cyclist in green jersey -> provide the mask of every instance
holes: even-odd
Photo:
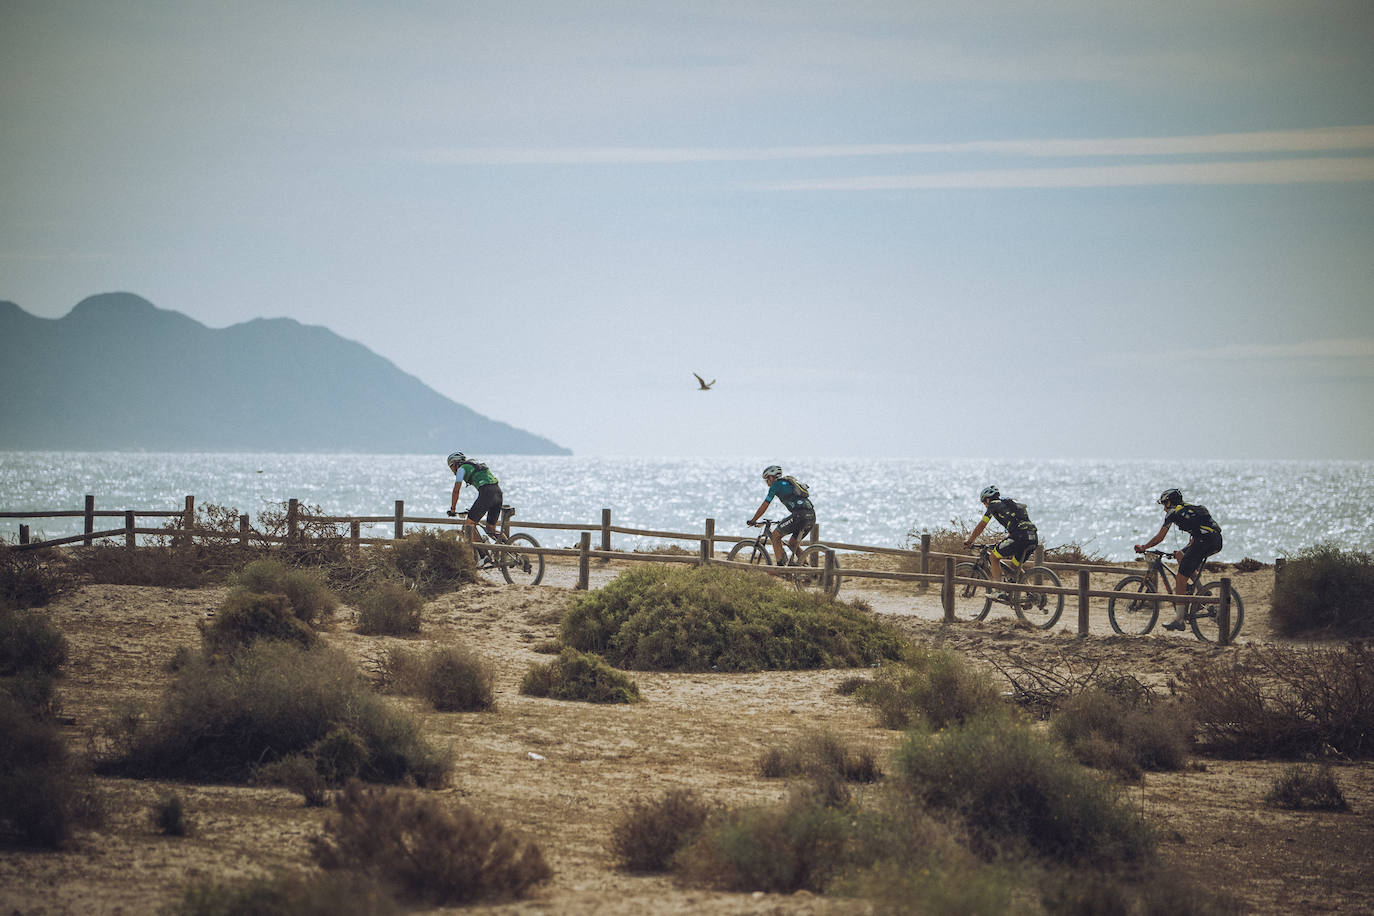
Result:
[[[1177,570],[1175,594],[1187,594],[1188,581],[1194,578],[1205,560],[1223,548],[1221,529],[1205,507],[1186,503],[1180,490],[1172,487],[1162,494],[1157,502],[1165,508],[1166,516],[1160,530],[1146,543],[1133,545],[1136,553],[1143,553],[1163,541],[1172,523],[1190,535],[1190,539],[1183,549],[1174,551],[1173,556],[1180,563]],[[1186,627],[1187,611],[1185,606],[1175,604],[1175,621],[1163,625],[1170,630],[1182,630]]]
[[[480,520],[485,516],[485,530],[494,537],[499,533],[497,527],[503,502],[503,494],[497,478],[487,465],[460,452],[455,452],[448,456],[447,465],[455,475],[448,517],[456,517],[460,491],[464,483],[475,488],[478,493],[466,514],[464,530],[471,539]]]
[[[771,531],[771,538],[777,566],[784,565],[782,535],[790,535],[788,543],[795,555],[800,540],[815,524],[816,519],[813,505],[805,488],[790,477],[783,477],[781,466],[771,465],[764,469],[762,477],[769,487],[765,499],[751,519],[747,521],[747,526],[754,526],[768,509],[775,495],[791,513],[787,519]]]
[[[964,543],[965,549],[970,548],[991,520],[995,519],[1005,528],[1006,536],[992,551],[993,562],[989,564],[989,576],[992,581],[1002,582],[1001,560],[1006,559],[1014,568],[1022,565],[1038,545],[1038,531],[1029,518],[1025,504],[1001,496],[997,486],[988,486],[981,491],[980,500],[985,508],[985,513]]]

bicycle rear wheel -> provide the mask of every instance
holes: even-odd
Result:
[[[758,566],[773,566],[773,559],[769,550],[757,538],[749,540],[742,540],[733,546],[727,555],[726,560],[733,562],[742,562]]]
[[[954,583],[954,617],[962,621],[980,621],[986,618],[992,607],[992,598],[991,587],[984,585]],[[977,564],[972,562],[963,562],[955,564],[953,572],[956,578],[988,580],[988,573]]]
[[[1149,633],[1157,622],[1160,604],[1155,587],[1145,576],[1131,575],[1119,581],[1113,589],[1120,594],[1108,600],[1108,619],[1114,631],[1122,635],[1144,635]]]
[[[1200,604],[1191,606],[1189,610],[1189,616],[1191,627],[1197,639],[1208,642],[1218,642],[1221,633],[1220,620],[1220,607],[1221,583],[1217,581],[1201,586],[1194,594],[1212,596],[1217,599],[1217,603]],[[1230,640],[1233,641],[1239,633],[1243,622],[1244,610],[1240,596],[1232,586],[1230,592],[1230,615],[1231,619]]]
[[[1011,583],[1010,588],[1013,597],[1012,605],[1018,618],[1041,629],[1051,629],[1058,621],[1062,613],[1065,595],[1060,594],[1020,591],[1016,590],[1016,583]],[[1050,569],[1038,566],[1024,572],[1019,582],[1032,585],[1060,587],[1060,581],[1057,575]]]
[[[802,568],[806,571],[792,579],[797,587],[802,590],[823,593],[833,597],[837,595],[840,585],[839,565],[837,559],[834,565],[833,573],[828,588],[824,580],[826,548],[819,545],[812,545],[803,551],[801,557]]]
[[[525,554],[508,551],[500,551],[498,561],[501,573],[508,583],[520,585],[538,585],[542,579],[545,569],[545,557],[541,554]],[[531,535],[520,533],[511,536],[506,543],[514,546],[538,548],[539,544]]]

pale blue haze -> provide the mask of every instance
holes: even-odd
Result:
[[[1374,462],[1218,461],[1072,461],[892,460],[845,458],[797,460],[784,468],[810,485],[825,539],[883,547],[906,547],[908,533],[949,527],[956,518],[971,527],[981,513],[976,494],[989,481],[1028,506],[1046,545],[1074,543],[1113,560],[1130,559],[1131,545],[1157,532],[1163,514],[1153,501],[1165,487],[1179,485],[1189,500],[1209,506],[1225,529],[1224,561],[1251,557],[1267,562],[1321,542],[1374,552],[1374,531],[1367,512],[1374,503]],[[448,506],[452,480],[440,456],[0,452],[0,510],[80,509],[87,493],[97,496],[97,509],[177,509],[186,495],[251,514],[294,497],[336,515],[391,515],[396,499],[405,500],[407,516],[441,517]],[[603,508],[611,508],[613,524],[660,531],[701,532],[706,518],[715,518],[717,534],[749,533],[744,525],[767,491],[759,476],[767,458],[707,460],[628,457],[486,456],[519,520],[599,525]],[[81,531],[79,520],[29,521],[33,532],[54,536]],[[546,546],[573,546],[574,532],[535,532]],[[661,541],[616,535],[614,547],[631,548]],[[0,536],[14,541],[20,521],[0,519]],[[1182,546],[1187,537],[1174,531],[1165,546]],[[389,537],[390,524],[378,524],[371,536]]]

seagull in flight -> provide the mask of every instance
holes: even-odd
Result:
[[[703,391],[708,390],[714,385],[716,380],[707,383],[699,374],[693,373],[699,384],[699,390]]]

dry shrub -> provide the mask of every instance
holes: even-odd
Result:
[[[571,648],[566,648],[550,663],[532,665],[521,682],[520,694],[557,699],[601,703],[633,703],[641,700],[637,684],[623,673],[613,668],[601,657],[593,653],[583,653]]]
[[[1143,770],[1178,770],[1185,764],[1191,740],[1192,723],[1188,713],[1175,704],[1154,704],[1145,699],[1149,694],[1121,694],[1098,688],[1092,688],[1068,698],[1051,721],[1051,732],[1066,744],[1081,763],[1094,768],[1114,770],[1129,779],[1137,779]]]
[[[383,581],[365,592],[359,603],[357,632],[367,635],[411,635],[419,632],[424,601],[418,593],[408,589],[397,581]]]
[[[1197,725],[1200,746],[1209,752],[1232,757],[1296,757],[1333,751],[1353,757],[1367,757],[1374,753],[1374,644],[1356,641],[1340,648],[1246,647],[1234,657],[1214,657],[1186,668],[1179,676],[1178,691],[1190,703]]]
[[[459,537],[456,531],[437,533],[424,528],[392,542],[389,549],[389,562],[410,587],[426,595],[432,595],[457,588],[463,584],[477,581],[475,559],[471,545]]]
[[[70,584],[70,574],[45,558],[41,549],[21,550],[0,544],[0,609],[37,607],[45,605]]]
[[[495,674],[493,666],[478,654],[466,648],[457,646],[443,646],[421,651],[400,647],[392,648],[380,662],[378,668],[382,673],[386,688],[401,695],[422,696],[438,711],[479,711],[493,708],[495,704],[494,693]]]
[[[877,754],[870,746],[852,750],[839,736],[827,731],[803,733],[785,748],[772,748],[764,752],[758,763],[759,774],[765,778],[803,776],[821,780],[833,778],[847,782],[873,783],[882,777]]]
[[[1275,584],[1272,601],[1271,620],[1276,631],[1285,636],[1314,634],[1329,637],[1359,637],[1374,636],[1374,556],[1360,551],[1347,551],[1328,543],[1305,550],[1285,564]]]
[[[459,905],[478,901],[516,899],[553,875],[537,845],[514,837],[501,823],[461,803],[447,804],[442,799],[407,791],[370,789],[351,781],[339,796],[337,815],[326,822],[324,834],[313,842],[314,859],[325,869],[353,871],[390,886],[404,900],[440,906]]]
[[[1347,811],[1349,806],[1329,765],[1297,765],[1286,769],[1274,782],[1265,798],[1266,803],[1274,807],[1298,810]]]
[[[712,809],[692,791],[679,789],[669,791],[654,800],[636,799],[611,830],[610,849],[620,865],[630,871],[641,873],[662,872],[668,870],[676,853],[697,835]]]
[[[278,594],[285,597],[293,613],[305,624],[313,626],[332,616],[339,601],[326,584],[321,573],[314,570],[290,567],[278,559],[268,558],[251,562],[229,577],[229,585],[235,589],[260,594]]]
[[[937,729],[978,716],[1007,710],[997,685],[988,677],[972,669],[958,653],[909,645],[899,662],[883,664],[870,683],[859,686],[854,695],[861,702],[875,708],[884,727],[902,729],[918,724],[930,729]]]
[[[317,642],[317,634],[294,613],[287,597],[281,594],[262,594],[236,588],[227,597],[212,621],[201,626],[202,641],[206,652],[211,655],[233,655],[258,640],[267,640],[288,642],[309,648]]]
[[[391,916],[402,911],[385,887],[366,877],[344,872],[330,872],[307,874],[289,872],[270,877],[229,884],[208,880],[195,881],[184,889],[182,898],[172,912],[179,916],[322,916]]]
[[[159,800],[153,807],[150,813],[150,820],[159,833],[166,836],[184,837],[190,834],[192,827],[181,796],[175,792],[171,792]]]

